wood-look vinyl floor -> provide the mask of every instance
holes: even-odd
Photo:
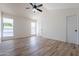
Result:
[[[31,37],[19,39],[10,40],[4,41],[1,43],[0,44],[0,56],[78,56],[79,54],[79,46],[77,45],[72,44],[59,41],[50,39],[48,39],[41,37],[33,36]]]

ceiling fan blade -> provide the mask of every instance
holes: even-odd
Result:
[[[36,7],[40,7],[44,5],[42,4],[41,4]]]
[[[34,6],[33,3],[30,3],[31,6]]]
[[[39,9],[38,9],[37,10],[41,12],[43,11]]]

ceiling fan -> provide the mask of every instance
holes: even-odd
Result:
[[[41,8],[40,10],[39,7],[42,7],[44,5],[42,4],[37,5],[36,3],[29,3],[33,8],[33,10],[37,10],[37,11],[42,12]],[[28,9],[30,8],[25,8]],[[34,12],[35,12],[36,11],[34,11]]]

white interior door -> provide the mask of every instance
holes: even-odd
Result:
[[[67,16],[66,20],[67,18],[67,42],[72,43],[73,43],[77,44],[78,40],[77,41],[78,29],[77,22],[78,24],[77,20],[77,16]]]

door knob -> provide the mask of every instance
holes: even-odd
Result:
[[[77,30],[74,31],[77,32]]]

